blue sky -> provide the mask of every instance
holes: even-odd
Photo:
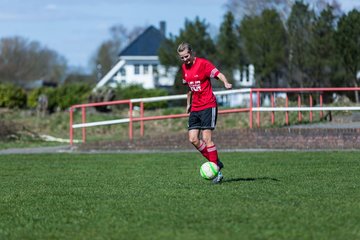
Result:
[[[167,21],[167,34],[171,33],[177,35],[179,31],[184,25],[185,19],[194,20],[198,16],[217,29],[221,23],[226,10],[225,5],[228,1],[222,0],[101,0],[0,0],[0,38],[7,37],[20,36],[32,41],[38,41],[44,46],[56,51],[67,59],[69,65],[87,69],[90,59],[102,42],[110,38],[109,31],[110,27],[121,24],[130,30],[138,26],[143,27],[151,25],[158,27],[161,20]],[[360,7],[360,0],[342,0],[341,4],[344,10]]]

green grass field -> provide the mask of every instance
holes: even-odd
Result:
[[[359,152],[332,152],[254,152],[220,153],[225,166],[224,170],[225,180],[222,185],[213,185],[199,176],[199,168],[202,162],[200,154],[196,153],[97,154],[50,154],[28,155],[0,155],[0,239],[211,239],[360,239],[360,167]]]

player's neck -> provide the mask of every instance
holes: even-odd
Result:
[[[188,64],[185,64],[186,68],[190,68],[195,64],[196,58],[195,56],[192,61]]]

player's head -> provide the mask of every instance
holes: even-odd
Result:
[[[191,53],[192,53],[192,48],[190,44],[185,42],[182,42],[178,47],[177,51],[178,53],[186,51],[186,52]]]
[[[180,58],[183,62],[184,63],[188,65],[192,64],[194,58],[193,53],[193,51],[191,45],[189,43],[183,42],[178,46],[177,51]]]

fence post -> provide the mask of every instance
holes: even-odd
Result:
[[[140,134],[142,138],[144,135],[144,122],[142,118],[144,117],[144,103],[142,100],[140,103],[140,118],[141,116],[140,125]]]
[[[259,109],[260,105],[260,91],[257,91],[257,106]],[[257,126],[259,129],[260,125],[260,111],[257,111]]]
[[[323,95],[321,92],[319,97],[320,99],[319,98],[320,106],[321,108],[323,105]],[[320,111],[320,120],[324,119],[323,118],[323,111]]]
[[[286,120],[285,118],[286,125],[289,125],[289,113],[287,110],[285,114],[286,116]],[[288,107],[288,100],[289,102],[288,98],[288,94],[286,92],[286,101],[285,106]]]
[[[271,105],[274,109],[275,106],[274,99],[274,94],[272,91],[271,96]],[[271,113],[271,119],[272,125],[274,125],[275,117],[275,113],[273,110]]]
[[[86,123],[86,110],[84,106],[80,109],[82,109],[82,123]],[[84,144],[86,141],[86,129],[84,126],[82,129],[82,140]]]
[[[250,91],[250,104],[249,108],[250,106],[249,111],[249,126],[251,130],[253,127],[253,95],[252,97],[253,92],[251,88]]]
[[[129,139],[132,140],[133,138],[133,104],[130,100],[129,105]]]
[[[301,111],[298,111],[298,122],[301,123],[302,119],[302,115]],[[299,93],[298,95],[298,106],[300,109],[301,105],[301,97]]]
[[[310,109],[313,105],[313,100],[312,95],[310,92],[309,98],[310,104]],[[310,122],[312,122],[313,116],[311,109],[309,115],[310,118]]]
[[[70,116],[69,125],[69,132],[70,144],[72,147],[73,143],[73,109],[74,108],[70,107],[69,112]]]

